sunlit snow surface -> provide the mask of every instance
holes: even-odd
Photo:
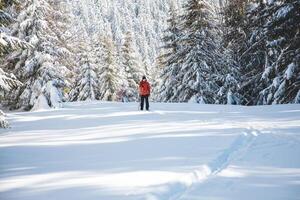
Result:
[[[0,200],[7,200],[110,200],[123,199],[142,200],[248,200],[258,199],[265,200],[299,200],[300,192],[300,105],[294,105],[251,107],[186,104],[152,104],[151,112],[139,111],[136,103],[123,104],[117,103],[86,102],[65,104],[63,109],[22,113],[12,113],[8,115],[12,128],[7,130],[0,130]]]

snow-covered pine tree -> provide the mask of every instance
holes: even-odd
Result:
[[[216,103],[217,96],[216,95],[223,85],[223,78],[225,74],[222,57],[220,49],[221,37],[220,39],[221,33],[218,27],[218,23],[213,5],[205,0],[188,0],[184,7],[184,15],[182,16],[183,22],[183,29],[184,33],[180,40],[181,49],[178,56],[182,57],[182,61],[179,73],[174,76],[175,81],[179,83],[174,86],[176,89],[172,98],[176,101],[186,102],[192,100],[200,103]]]
[[[4,56],[10,52],[17,49],[22,48],[28,48],[29,46],[26,42],[19,39],[19,38],[11,36],[11,31],[9,25],[15,21],[14,17],[13,17],[11,12],[15,10],[12,7],[16,4],[16,0],[13,0],[9,1],[1,1],[0,4],[0,62]]]
[[[77,27],[73,27],[73,23],[76,19],[72,12],[71,8],[69,4],[69,0],[47,0],[52,5],[54,12],[52,16],[51,14],[51,19],[49,19],[49,26],[56,35],[57,39],[55,45],[59,47],[56,54],[57,54],[56,58],[62,67],[64,75],[64,79],[66,87],[69,87],[71,84],[74,71],[75,61],[77,59],[74,59],[77,45],[76,41],[78,41],[78,31]],[[76,34],[72,33],[74,28],[76,28]],[[63,94],[66,95],[68,94]]]
[[[105,35],[107,36],[103,36],[102,42],[103,46],[103,62],[99,69],[99,76],[98,81],[99,79],[100,96],[100,100],[109,101],[117,101],[118,99],[118,93],[124,88],[126,83],[123,79],[121,75],[123,73],[121,68],[118,64],[119,62],[118,60],[116,47],[110,34]]]
[[[26,48],[29,46],[26,42],[22,41],[19,39],[10,35],[10,31],[9,26],[14,20],[12,15],[8,12],[10,7],[14,5],[17,1],[1,1],[0,4],[0,60],[2,64],[2,60],[5,56],[7,54],[11,51],[21,48]],[[0,69],[0,103],[3,103],[4,99],[3,99],[5,92],[10,92],[12,89],[22,85],[20,81],[17,80],[15,76],[11,73],[7,73],[3,71],[2,66]],[[0,128],[7,128],[9,125],[5,118],[5,114],[0,108]]]
[[[227,68],[227,75],[223,79],[223,85],[220,89],[218,93],[218,103],[227,104],[240,104],[243,98],[240,93],[241,77],[241,66],[239,60],[241,54],[246,48],[246,31],[244,27],[246,15],[246,7],[248,0],[232,0],[230,1],[221,1],[219,2],[221,13],[220,17],[221,19],[221,28],[223,33],[222,38],[222,56],[224,63],[224,67]]]
[[[165,31],[164,35],[163,40],[164,45],[162,46],[161,55],[157,59],[157,64],[154,68],[159,68],[160,74],[160,83],[158,87],[157,91],[155,91],[155,95],[158,101],[163,101],[167,102],[174,98],[174,90],[177,88],[173,87],[178,83],[174,77],[180,73],[180,63],[179,58],[181,58],[179,55],[180,48],[179,39],[181,36],[182,32],[180,29],[178,11],[174,4],[171,5],[169,13],[170,17],[167,21],[168,23],[168,27]]]
[[[300,79],[300,26],[299,28],[300,20],[300,0],[290,0],[286,1],[282,0],[276,0],[274,1],[269,1],[263,5],[263,10],[259,13],[259,17],[264,19],[263,29],[265,34],[264,35],[266,53],[264,70],[261,77],[262,81],[265,83],[265,87],[259,92],[257,104],[271,104],[294,103],[299,103]]]
[[[74,85],[69,95],[69,100],[72,101],[79,101],[94,100],[96,99],[96,95],[98,91],[97,76],[95,66],[89,59],[88,54],[88,50],[80,55],[79,56],[79,62],[80,66],[79,71],[79,75],[76,80]]]
[[[12,89],[21,85],[22,85],[21,82],[19,82],[13,74],[9,74],[5,72],[0,68],[0,99],[2,103],[3,99],[4,92],[8,92],[12,90]],[[5,119],[5,115],[3,111],[0,108],[0,128],[7,128],[9,124],[8,123]]]
[[[225,48],[229,49],[232,55],[234,60],[238,61],[241,53],[246,47],[246,35],[247,33],[245,29],[246,8],[248,0],[232,0],[228,1],[225,1],[221,3],[223,7],[222,12],[223,18],[222,16],[223,33],[224,31],[223,40]]]
[[[138,97],[138,85],[141,78],[145,73],[143,67],[144,66],[140,63],[138,59],[136,47],[135,47],[131,32],[127,32],[124,39],[124,42],[121,48],[121,53],[122,57],[121,58],[122,68],[124,69],[126,82],[128,83],[127,88],[126,86],[125,96],[128,101],[137,101]]]
[[[46,0],[30,0],[23,4],[22,11],[19,15],[16,23],[14,27],[14,35],[26,41],[32,45],[32,48],[20,51],[16,51],[8,56],[6,66],[14,72],[18,79],[22,81],[23,85],[16,90],[10,95],[8,97],[11,101],[12,108],[21,108],[27,110],[32,109],[37,109],[41,107],[58,107],[62,99],[62,88],[64,84],[63,75],[64,75],[65,67],[60,64],[58,59],[61,55],[59,40],[55,31],[52,25],[56,25],[50,21],[56,19],[56,23],[60,22],[56,17],[58,11],[53,9],[53,8]]]
[[[260,1],[257,3],[253,2],[248,5],[247,16],[244,27],[246,35],[246,47],[239,56],[240,64],[242,68],[242,80],[243,82],[241,92],[245,98],[243,104],[249,105],[264,104],[293,103],[297,102],[299,91],[299,27],[295,24],[299,24],[299,1],[295,0],[285,1],[279,0],[273,1]]]
[[[261,1],[257,3],[251,0],[247,6],[245,15],[246,15],[245,21],[243,27],[243,31],[242,31],[245,35],[245,46],[241,41],[239,49],[242,50],[238,54],[238,59],[241,70],[241,82],[242,82],[240,91],[243,96],[242,104],[247,105],[253,105],[257,104],[258,95],[261,90],[265,87],[265,82],[261,80],[262,74],[265,67],[267,67],[268,63],[267,58],[266,60],[267,52],[265,45],[266,41],[265,32],[263,27],[265,19],[259,14],[264,8],[264,3]]]
[[[161,101],[162,96],[160,92],[160,87],[162,84],[160,77],[163,67],[164,67],[162,62],[162,57],[160,56],[158,56],[155,63],[154,62],[154,66],[149,70],[148,81],[149,82],[151,87],[151,91],[150,100],[153,101]],[[160,55],[164,54],[162,53],[158,54]],[[149,78],[150,76],[150,80]]]
[[[240,93],[240,86],[241,82],[240,75],[241,75],[239,66],[232,56],[233,54],[231,50],[229,49],[224,48],[220,48],[222,53],[222,58],[220,63],[221,67],[218,84],[220,87],[218,92],[217,92],[215,104],[225,104],[234,105],[241,104],[242,95]]]
[[[91,31],[89,21],[83,20],[83,16],[80,14],[81,10],[81,4],[88,3],[84,1],[72,1],[66,0],[63,9],[67,15],[64,15],[64,17],[68,17],[67,21],[68,21],[66,30],[63,35],[65,43],[63,44],[70,51],[70,55],[64,58],[63,61],[64,65],[69,69],[69,73],[67,73],[65,79],[67,83],[65,88],[66,98],[70,101],[74,101],[77,99],[80,92],[78,87],[80,86],[79,82],[83,76],[83,74],[81,70],[84,66],[85,61],[83,57],[87,57],[88,63],[90,65],[94,68],[98,68],[94,64],[100,59],[99,50],[99,42],[98,37],[95,36],[93,31]],[[94,90],[96,97],[94,98],[98,99],[98,94],[96,88]],[[86,12],[86,10],[83,11]],[[96,26],[96,24],[93,25]]]
[[[102,45],[99,37],[88,31],[88,26],[81,21],[78,16],[74,16],[72,24],[73,24],[71,32],[76,37],[72,37],[70,40],[73,44],[73,57],[75,61],[74,65],[75,79],[70,89],[69,98],[68,96],[69,101],[79,101],[94,100],[99,99],[100,94],[99,87],[98,74],[102,59]]]
[[[21,83],[21,82],[17,80],[15,76],[12,74],[11,74],[4,72],[0,67],[0,90],[1,92],[5,91],[9,91],[14,88],[22,84]]]

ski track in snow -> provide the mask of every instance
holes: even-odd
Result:
[[[190,191],[196,187],[200,187],[198,185],[213,177],[223,170],[227,168],[233,160],[237,159],[249,149],[255,140],[260,135],[260,131],[249,126],[242,134],[238,136],[232,144],[226,149],[215,159],[206,165],[202,166],[202,169],[195,170],[185,177],[189,180],[189,184],[185,185],[181,183],[174,184],[171,186],[169,186],[168,193],[151,195],[145,200],[158,200],[162,199],[173,200],[180,200],[182,196]]]

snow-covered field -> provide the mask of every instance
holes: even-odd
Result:
[[[176,200],[300,200],[300,105],[294,105],[251,107],[187,104],[153,104],[150,112],[138,111],[135,103],[130,104],[96,102],[66,103],[62,109],[46,111],[19,113],[12,113],[8,115],[13,128],[6,130],[0,130],[0,200],[18,199],[18,200]]]

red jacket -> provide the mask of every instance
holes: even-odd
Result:
[[[146,81],[148,80],[142,80],[139,85],[139,91],[141,96],[145,96],[150,95],[150,91],[151,89],[150,84]]]

